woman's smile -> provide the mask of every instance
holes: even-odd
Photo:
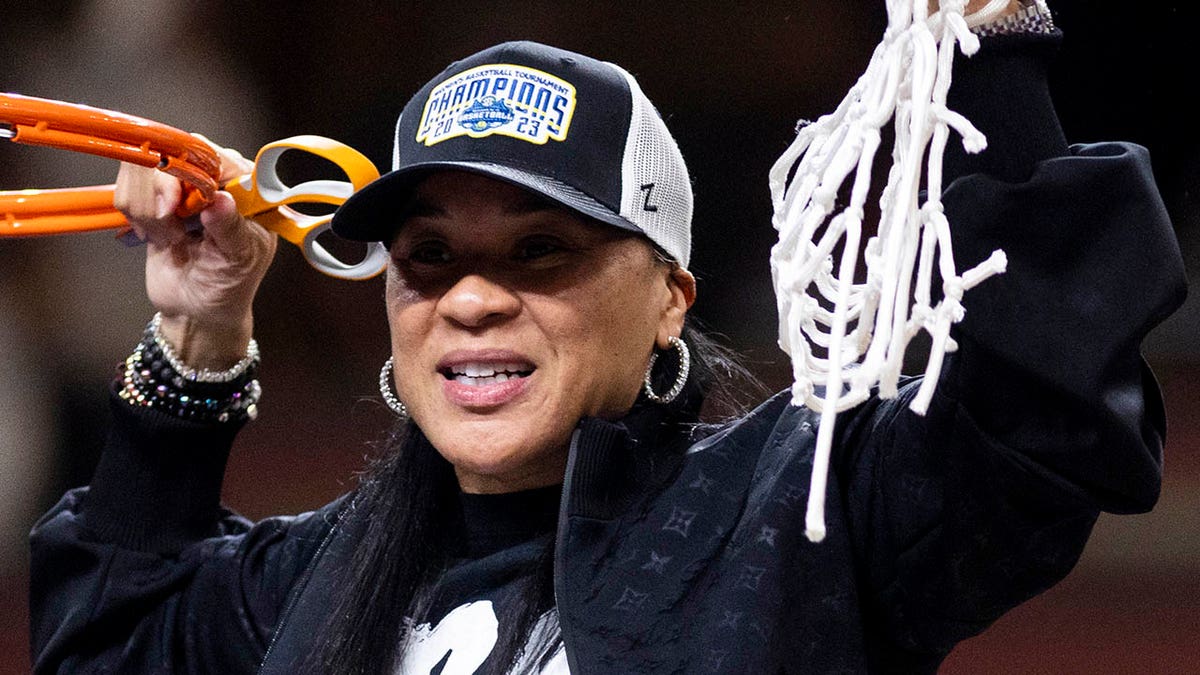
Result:
[[[524,393],[536,368],[530,361],[517,354],[503,350],[464,351],[451,352],[440,361],[437,370],[444,379],[443,390],[449,403],[469,409],[486,409],[512,402]]]

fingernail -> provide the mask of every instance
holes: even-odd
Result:
[[[119,241],[127,247],[139,246],[145,244],[145,242],[133,228],[127,228],[118,233],[117,237]]]

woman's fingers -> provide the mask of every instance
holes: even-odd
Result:
[[[192,135],[209,145],[218,155],[220,162],[220,175],[218,179],[221,184],[243,175],[251,173],[254,167],[253,162],[243,156],[236,150],[218,145],[202,134],[194,133]]]
[[[238,213],[232,197],[224,191],[216,193],[214,202],[200,214],[200,222],[216,247],[232,260],[251,260],[251,266],[261,276],[273,257],[277,242],[276,237],[251,220],[242,218]],[[206,143],[216,151],[220,160],[220,183],[224,184],[239,177],[253,172],[255,164],[235,150],[217,145],[203,135],[194,133],[193,135]]]
[[[188,222],[177,217],[175,213],[184,196],[183,186],[178,179],[155,169],[122,162],[118,174],[113,205],[123,213],[137,237],[148,244],[168,247],[178,243],[189,234]],[[221,162],[219,182],[223,183],[253,171],[253,164],[235,150],[220,147],[201,135],[195,135],[212,147]],[[204,224],[213,223],[218,227],[225,223],[222,232],[233,232],[227,226],[237,220],[236,212],[229,214],[223,209],[219,209],[213,214],[199,221]]]
[[[231,196],[225,192],[217,192],[214,196],[214,201],[199,214],[200,222],[207,236],[211,237],[220,249],[224,249],[230,244],[236,244],[243,234],[244,226],[240,221],[241,217]]]
[[[200,222],[204,228],[205,236],[210,239],[215,247],[231,260],[249,260],[251,268],[265,270],[274,253],[277,238],[256,223],[242,217],[238,212],[233,199],[228,193],[222,191],[215,194],[214,202],[200,214]]]
[[[182,186],[177,179],[155,169],[122,162],[118,174],[114,196],[114,206],[123,214],[138,237],[144,241],[164,245],[171,245],[186,235],[183,222],[173,214],[183,194]]]
[[[250,160],[241,155],[238,151],[230,148],[220,148],[218,152],[221,162],[221,175],[219,180],[223,184],[240,176],[251,173],[254,168],[254,163]]]
[[[205,240],[219,256],[251,276],[261,276],[274,254],[276,243],[274,236],[252,221],[246,220],[239,214],[231,196],[223,191],[216,192],[213,202],[194,218],[180,219],[175,213],[184,195],[183,187],[178,179],[155,169],[122,162],[118,174],[113,205],[123,213],[137,236],[152,248],[171,249],[191,238],[196,241]],[[235,150],[219,147],[201,135],[195,135],[216,151],[221,163],[221,183],[252,172],[253,164]]]

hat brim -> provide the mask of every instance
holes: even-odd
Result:
[[[377,242],[388,242],[400,226],[414,189],[430,173],[447,170],[458,170],[491,177],[537,193],[585,216],[624,230],[641,233],[641,229],[595,199],[565,183],[508,166],[485,162],[461,161],[432,161],[410,165],[384,175],[357,192],[338,208],[333,217],[331,227],[338,236],[354,241]]]

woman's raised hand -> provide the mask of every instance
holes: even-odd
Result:
[[[161,330],[181,360],[193,368],[226,369],[242,358],[253,332],[252,301],[275,253],[277,238],[256,223],[241,216],[229,194],[217,191],[215,201],[197,216],[184,220],[174,214],[183,196],[182,184],[175,178],[151,168],[122,163],[118,174],[114,204],[126,217],[133,230],[147,245],[146,282],[149,300],[163,316]],[[252,163],[233,150],[216,147],[221,159],[221,183],[252,171]]]

